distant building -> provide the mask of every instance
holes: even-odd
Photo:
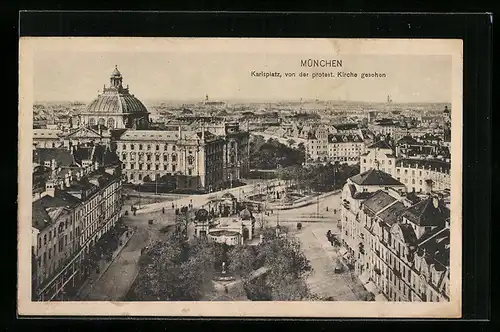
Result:
[[[360,156],[360,169],[362,173],[372,169],[382,170],[403,183],[407,186],[408,190],[422,193],[426,193],[442,191],[449,191],[451,187],[450,169],[451,169],[450,159],[443,156],[437,157],[422,156],[418,155],[412,157],[408,155],[407,146],[413,146],[426,148],[426,145],[416,145],[419,143],[406,137],[397,149],[401,154],[396,156],[391,146],[385,141],[381,140],[367,147],[365,153]],[[440,149],[435,151],[440,151],[444,148]]]
[[[307,160],[308,163],[321,162],[335,162],[351,164],[359,163],[359,158],[362,153],[364,153],[364,142],[361,136],[357,134],[329,134],[327,127],[320,127],[314,132],[309,134],[308,137],[306,146]]]

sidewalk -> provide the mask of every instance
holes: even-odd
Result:
[[[122,241],[122,245],[117,248],[113,254],[111,259],[109,262],[105,260],[101,260],[98,262],[99,272],[97,276],[95,272],[91,274],[80,289],[76,297],[77,299],[81,300],[85,300],[92,289],[95,283],[103,276],[114,261],[133,236],[135,234],[135,230],[128,230],[121,235],[119,241]],[[127,232],[129,232],[129,236],[127,238]]]

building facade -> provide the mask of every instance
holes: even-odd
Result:
[[[172,178],[175,182],[175,187],[179,189],[187,189],[211,191],[220,187],[224,181],[224,149],[226,145],[224,138],[214,135],[203,128],[201,132],[189,131],[174,131],[128,130],[122,133],[116,140],[117,153],[122,162],[123,172],[125,181],[133,183],[152,182],[160,181],[165,177]]]
[[[367,288],[391,301],[432,302],[441,302],[450,300],[449,249],[449,211],[437,197],[429,196],[422,199],[410,194],[406,195],[391,189],[377,191],[350,211],[357,216],[350,220],[352,232],[342,235],[349,239],[344,244],[354,244],[355,256],[351,260],[361,280],[365,282]]]
[[[335,162],[351,164],[359,163],[360,155],[364,153],[365,144],[361,136],[357,134],[331,134],[326,127],[316,129],[315,133],[311,133],[308,137],[306,146],[307,162]]]
[[[66,149],[46,149],[35,157],[41,164],[50,166],[50,175],[45,181],[45,191],[35,197],[32,206],[33,294],[33,299],[39,301],[67,300],[73,298],[89,274],[89,257],[99,239],[115,226],[120,217],[122,206],[122,193],[121,170],[118,159],[109,149],[95,147],[73,147],[71,151]]]
[[[406,185],[408,191],[413,191],[421,193],[428,193],[436,191],[448,191],[451,189],[450,164],[450,158],[439,157],[419,156],[405,157],[410,146],[415,146],[420,143],[402,143],[396,150],[401,153],[401,156],[396,156],[391,146],[385,141],[381,140],[367,147],[365,153],[361,155],[360,170],[364,172],[370,169],[378,169],[386,172],[399,181]],[[429,147],[429,144],[421,144],[417,146]]]

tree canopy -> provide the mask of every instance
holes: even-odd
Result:
[[[267,142],[262,143],[261,139],[257,137],[250,143],[250,166],[254,169],[276,169],[278,166],[283,167],[294,165],[299,165],[303,163],[305,159],[305,152],[302,150],[293,148],[284,144],[283,144],[276,140],[271,138]]]

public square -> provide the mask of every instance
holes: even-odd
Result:
[[[256,215],[256,219],[264,218],[264,225],[270,227],[278,225],[288,227],[291,236],[296,236],[301,242],[304,253],[310,262],[312,270],[307,280],[310,291],[321,298],[339,301],[349,301],[362,299],[364,289],[358,278],[345,267],[341,273],[334,273],[334,263],[338,255],[338,249],[333,247],[327,239],[326,234],[328,230],[335,234],[339,232],[337,225],[340,217],[340,193],[336,192],[319,199],[312,199],[310,203],[301,207],[284,210],[268,210]],[[130,212],[131,204],[125,203],[124,209],[128,211],[128,215],[123,216],[123,221],[134,233],[112,262],[91,285],[86,300],[119,300],[124,298],[132,285],[139,271],[138,264],[142,249],[162,239],[175,225],[175,208],[193,202],[193,209],[200,208],[196,204],[206,204],[206,198],[186,196],[174,201],[167,200],[142,207],[153,212],[139,213],[134,215]],[[194,226],[191,222],[188,227],[188,237],[194,236]],[[297,230],[298,221],[302,224],[301,230]],[[250,193],[250,187],[246,185],[247,192]],[[233,192],[243,190],[234,188]],[[129,203],[137,200],[131,199]]]

